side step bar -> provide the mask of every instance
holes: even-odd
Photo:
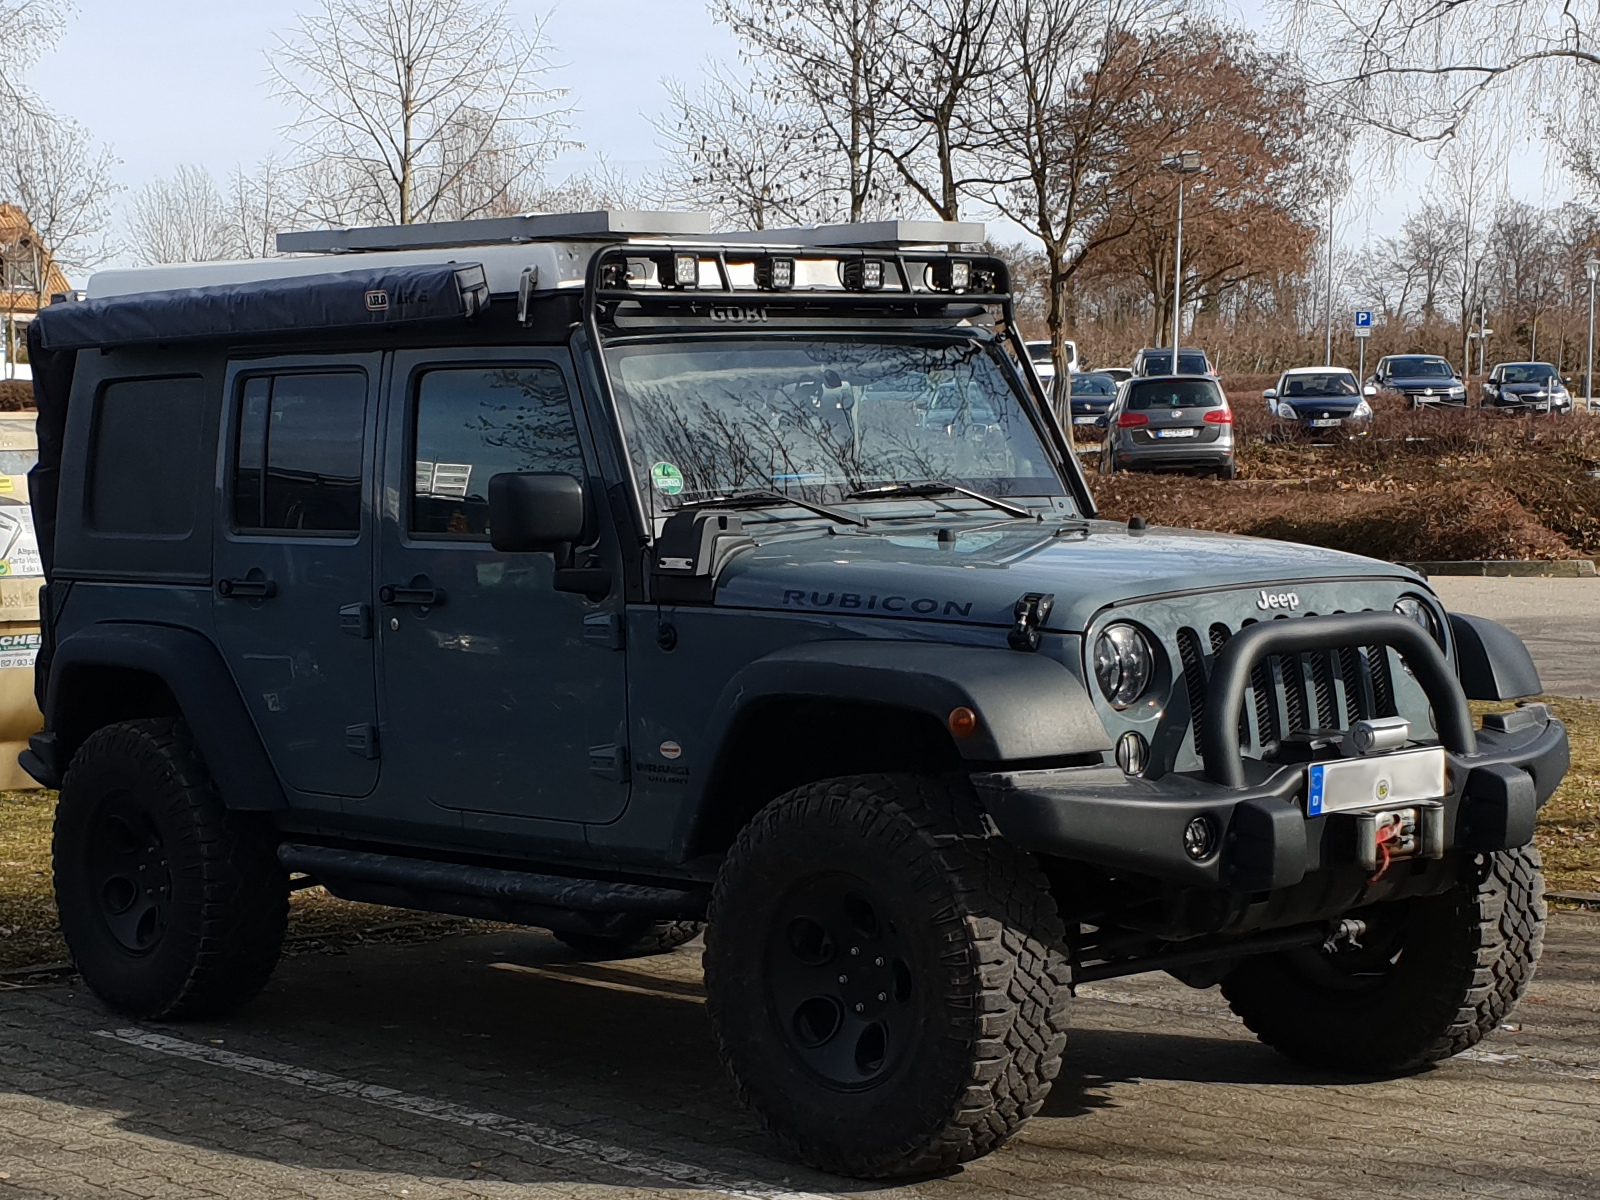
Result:
[[[709,897],[709,891],[556,876],[303,844],[283,844],[278,847],[278,859],[287,870],[308,874],[335,895],[349,900],[512,923],[600,933],[621,916],[657,919],[703,919]]]

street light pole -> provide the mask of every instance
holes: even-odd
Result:
[[[1332,366],[1333,291],[1334,253],[1334,224],[1335,202],[1334,194],[1330,189],[1329,206],[1325,331],[1325,366]]]
[[[1584,265],[1590,293],[1589,304],[1585,386],[1586,411],[1592,411],[1594,406],[1594,356],[1596,289],[1600,284],[1600,258],[1592,254]]]
[[[1178,367],[1181,329],[1182,279],[1182,230],[1185,187],[1185,176],[1197,173],[1201,170],[1201,157],[1199,151],[1182,151],[1162,161],[1162,169],[1178,173],[1178,187],[1173,292],[1171,373],[1178,374]]]

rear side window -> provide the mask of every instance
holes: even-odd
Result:
[[[584,476],[583,457],[565,379],[558,367],[547,364],[513,366],[434,369],[420,376],[415,395],[414,489],[410,530],[418,535],[487,539],[488,483],[494,474],[505,472],[550,472]]]
[[[1212,383],[1200,380],[1165,380],[1131,383],[1127,408],[1138,410],[1189,408],[1212,408],[1222,406],[1223,400],[1219,389]]]
[[[94,532],[180,538],[189,534],[193,528],[201,463],[200,442],[204,397],[204,386],[200,376],[112,381],[102,388],[97,402],[89,463],[87,526]]]
[[[362,469],[368,379],[363,371],[318,372],[247,377],[240,388],[234,480],[234,524],[240,531],[292,531],[337,534],[355,533],[360,530]]]

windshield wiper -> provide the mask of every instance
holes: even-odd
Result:
[[[1036,520],[1036,514],[1026,508],[952,483],[930,481],[921,483],[894,483],[853,491],[847,494],[846,499],[864,499],[894,497],[930,497],[942,495],[958,494],[981,502],[1015,517]]]
[[[868,523],[866,518],[844,510],[812,502],[773,490],[759,489],[750,491],[691,500],[680,503],[675,511],[700,508],[757,508],[781,505],[792,505],[839,522],[865,527]]]

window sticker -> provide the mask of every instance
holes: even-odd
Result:
[[[651,479],[655,489],[665,495],[676,495],[682,492],[684,484],[684,478],[678,467],[672,463],[658,462],[651,467]]]

